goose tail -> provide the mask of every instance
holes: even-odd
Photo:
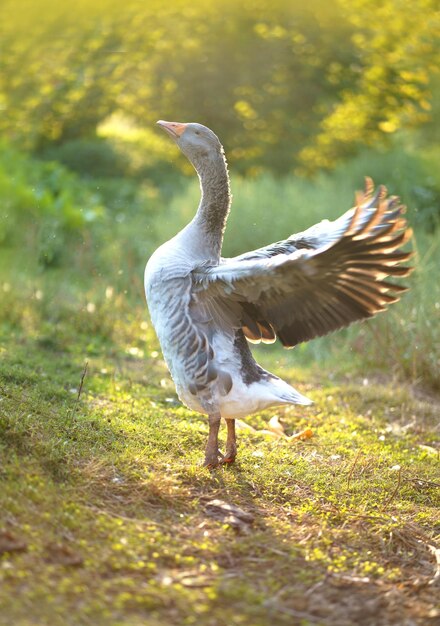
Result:
[[[277,378],[277,380],[272,382],[272,384],[275,383],[275,385],[279,399],[288,404],[310,405],[314,403],[312,400],[301,393],[293,387],[281,379]]]
[[[291,393],[289,395],[289,402],[293,403],[294,404],[305,405],[307,406],[313,404],[313,401],[309,398],[305,396],[292,387],[291,389]]]

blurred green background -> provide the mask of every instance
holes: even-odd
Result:
[[[159,2],[96,0],[64,5],[54,0],[3,0],[0,9],[1,56],[0,61],[0,325],[2,335],[62,350],[74,350],[79,334],[87,336],[89,353],[117,344],[125,323],[139,324],[146,315],[142,284],[143,266],[154,248],[192,217],[198,198],[198,185],[191,168],[170,140],[154,126],[156,120],[197,121],[211,127],[222,139],[230,164],[234,203],[225,243],[225,254],[236,254],[286,236],[324,218],[337,216],[352,205],[355,190],[362,187],[365,174],[385,184],[408,205],[408,219],[415,228],[416,272],[410,279],[411,291],[385,315],[372,322],[296,349],[288,358],[354,371],[377,368],[435,388],[440,388],[440,104],[440,10],[437,0],[319,0],[189,1]]]

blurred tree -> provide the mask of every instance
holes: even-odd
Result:
[[[338,0],[345,17],[353,26],[352,42],[356,57],[352,70],[352,84],[338,94],[338,101],[331,104],[324,113],[320,125],[320,129],[314,141],[300,152],[299,158],[306,168],[313,171],[320,167],[331,168],[337,159],[351,155],[362,147],[378,144],[402,129],[414,128],[431,120],[432,98],[432,85],[440,67],[440,6],[437,0],[418,0],[414,2],[403,0]]]
[[[310,0],[306,5],[298,0],[253,0],[213,2],[206,0],[179,0],[166,4],[158,0],[127,0],[122,7],[116,0],[78,0],[73,8],[52,0],[3,0],[0,10],[2,53],[0,63],[0,130],[10,138],[36,151],[53,144],[93,136],[99,123],[118,111],[142,126],[151,125],[158,118],[201,121],[216,130],[226,145],[230,161],[246,172],[256,172],[266,167],[282,174],[299,165],[310,171],[322,166],[330,168],[337,159],[355,151],[359,146],[382,140],[402,126],[427,121],[430,106],[429,79],[438,62],[439,46],[434,37],[440,14],[435,0],[415,0],[410,4],[402,0]]]
[[[111,53],[120,46],[117,33],[103,11],[90,10],[80,2],[75,13],[51,0],[40,2],[22,2],[23,12],[17,12],[17,4],[6,0],[2,7],[2,47],[6,53],[2,55],[0,68],[2,100],[5,114],[1,122],[0,129],[27,147],[39,148],[47,143],[57,142],[76,137],[94,134],[98,123],[115,108],[113,83],[118,61]]]

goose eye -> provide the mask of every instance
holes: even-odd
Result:
[[[200,135],[200,132],[197,130],[195,130],[195,134],[198,135]]]

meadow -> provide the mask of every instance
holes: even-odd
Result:
[[[2,192],[9,205],[1,256],[0,448],[2,460],[0,552],[1,563],[0,624],[33,624],[257,624],[434,624],[438,616],[439,451],[439,288],[434,276],[440,260],[440,234],[411,207],[415,198],[408,193],[408,219],[415,224],[415,272],[407,281],[411,289],[390,311],[369,322],[286,352],[276,346],[255,349],[260,362],[291,382],[315,401],[313,407],[268,412],[247,419],[248,428],[239,430],[240,458],[236,465],[211,472],[201,466],[207,421],[179,404],[147,315],[142,286],[142,266],[155,246],[189,218],[197,200],[198,183],[175,175],[175,189],[151,181],[142,185],[108,179],[84,180],[57,163],[36,161],[8,147],[3,161]],[[231,254],[271,241],[350,207],[353,183],[372,161],[370,154],[342,170],[313,181],[262,176],[253,180],[231,175],[235,200],[224,249]],[[209,503],[216,498],[239,507],[253,518],[251,523],[210,511]],[[309,427],[314,436],[299,442],[267,432],[267,423],[277,414],[288,436]],[[377,156],[378,175],[389,163],[395,172],[393,154]],[[406,179],[387,181],[392,191],[413,189]],[[26,212],[38,197],[39,218]]]
[[[379,0],[252,1],[195,2],[77,1],[75,9],[51,0],[5,0],[0,7],[0,41],[5,51],[0,66],[0,626],[268,626],[434,626],[439,623],[440,547],[440,156],[439,9],[435,0]],[[201,465],[208,427],[206,418],[185,408],[177,397],[149,318],[143,291],[143,270],[151,252],[192,218],[200,196],[197,178],[169,138],[153,125],[158,118],[202,122],[212,127],[223,141],[230,167],[233,204],[224,243],[224,256],[235,255],[281,239],[324,219],[334,219],[351,207],[366,175],[403,199],[414,235],[411,241],[413,274],[401,281],[410,289],[389,310],[373,319],[287,351],[278,344],[253,348],[259,362],[313,399],[313,406],[264,411],[240,423],[238,462],[211,471]]]

